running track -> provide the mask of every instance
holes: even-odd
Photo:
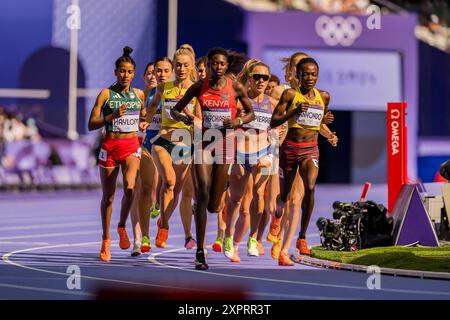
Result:
[[[165,289],[177,292],[219,289],[239,290],[249,299],[403,299],[450,299],[450,285],[449,281],[427,280],[403,277],[381,276],[381,290],[370,290],[366,288],[367,274],[354,272],[322,269],[298,265],[291,267],[280,267],[270,256],[270,243],[264,243],[266,254],[260,257],[246,257],[246,241],[240,245],[241,263],[229,263],[224,256],[209,249],[208,259],[210,271],[195,271],[193,267],[194,251],[184,250],[184,237],[178,211],[173,214],[167,249],[158,249],[153,245],[157,221],[151,220],[150,232],[153,249],[149,253],[136,258],[130,257],[130,250],[119,250],[117,243],[116,227],[121,193],[116,194],[112,224],[112,261],[108,264],[101,263],[98,258],[101,233],[99,209],[100,191],[70,191],[30,193],[0,193],[0,253],[3,258],[0,262],[0,299],[95,299],[98,291],[103,288],[134,290],[158,290]],[[316,193],[316,205],[309,229],[309,244],[313,245],[320,242],[315,224],[319,216],[331,216],[331,204],[334,200],[355,201],[359,197],[362,186],[340,185],[318,185]],[[67,269],[68,265],[79,265],[81,272],[81,290],[68,290],[66,283],[68,278]],[[367,198],[379,202],[386,203],[386,189],[384,185],[374,185]],[[216,232],[216,215],[208,214],[207,244],[213,244]],[[129,221],[127,226],[130,239],[132,234]]]

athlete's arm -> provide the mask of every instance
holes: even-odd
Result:
[[[303,111],[306,111],[309,106],[307,103],[303,103],[295,108],[290,109],[286,111],[287,107],[292,104],[292,102],[295,96],[295,90],[289,88],[284,91],[272,115],[271,123],[270,124],[272,128],[278,127],[284,123],[295,114],[297,114]]]
[[[242,124],[249,123],[255,119],[253,108],[249,99],[246,91],[243,85],[237,81],[233,80],[233,88],[235,92],[236,96],[238,100],[242,105],[245,115],[241,117],[242,121]],[[233,119],[235,120],[224,120],[224,124],[226,128],[234,128],[240,126],[241,124],[238,118]]]
[[[325,91],[319,90],[320,94],[325,105],[324,114],[324,118],[322,123],[320,127],[320,134],[323,136],[335,147],[337,146],[338,138],[336,134],[336,132],[332,132],[328,127],[327,124],[328,124],[332,123],[334,119],[334,115],[328,110],[328,106],[330,101],[330,95],[329,93]]]
[[[333,122],[334,120],[334,116],[328,108],[330,100],[330,95],[329,93],[325,91],[319,90],[319,92],[325,105],[324,113],[324,117],[323,118],[322,123],[327,124],[329,124]]]
[[[193,115],[191,113],[192,117],[192,119],[189,115],[183,114],[183,112],[185,108],[194,97],[198,97],[200,95],[200,91],[203,84],[203,81],[198,81],[188,88],[185,94],[176,104],[170,111],[173,118],[186,124],[190,124],[191,123],[193,119]]]
[[[146,114],[146,119],[141,130],[145,129],[152,120],[162,99],[162,93],[164,89],[164,83],[160,83],[157,87],[154,95],[147,109]]]
[[[144,101],[146,101],[145,98],[145,94],[142,90],[138,89],[135,89],[136,94],[137,94],[140,101],[141,101],[140,116],[140,122],[142,122],[146,120],[146,113]]]
[[[100,128],[104,126],[107,122],[111,122],[115,117],[117,112],[122,115],[126,112],[120,110],[127,109],[122,106],[115,112],[105,117],[102,116],[102,108],[104,104],[105,104],[109,97],[109,89],[103,89],[99,94],[93,107],[91,111],[90,118],[89,117],[88,127],[89,131],[95,130]]]

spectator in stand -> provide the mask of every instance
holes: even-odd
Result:
[[[41,140],[41,136],[40,135],[37,127],[33,118],[28,118],[26,122],[26,130],[25,137],[30,140],[35,142]]]
[[[26,128],[24,123],[22,122],[20,117],[14,114],[7,114],[7,118],[5,124],[3,132],[4,138],[6,142],[19,141],[24,139],[25,137]]]
[[[344,13],[359,14],[365,14],[367,8],[370,4],[369,0],[310,0],[310,6],[312,11],[317,12],[322,12],[330,14]]]

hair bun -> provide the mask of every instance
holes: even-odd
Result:
[[[127,46],[123,48],[123,56],[130,56],[131,52],[132,54],[133,49]]]
[[[179,49],[184,49],[189,50],[192,54],[196,55],[195,54],[194,50],[192,46],[188,44],[184,44],[180,46]]]

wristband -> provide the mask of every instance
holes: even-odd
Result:
[[[244,122],[242,118],[240,117],[238,117],[239,122],[239,126],[242,126]]]

